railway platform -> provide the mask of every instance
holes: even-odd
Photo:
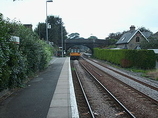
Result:
[[[59,77],[55,91],[50,106],[47,116],[47,118],[79,118],[77,106],[74,90],[73,85],[71,72],[70,63],[70,58],[68,57],[66,57],[64,64]]]
[[[0,103],[0,118],[79,118],[76,100],[73,85],[71,71],[70,63],[70,59],[69,57],[65,57],[61,58],[53,57],[48,68],[41,72],[33,79],[26,83],[25,87],[18,90],[13,93],[8,97],[2,101]]]

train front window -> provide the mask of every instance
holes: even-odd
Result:
[[[71,49],[72,54],[74,52],[76,51],[73,49]]]
[[[80,52],[80,50],[78,49],[71,49],[72,54],[73,53],[76,52]]]
[[[75,51],[79,53],[81,51],[78,49]]]

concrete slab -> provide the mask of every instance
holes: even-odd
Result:
[[[63,94],[58,94],[54,95],[53,99],[68,99],[70,97],[68,96],[70,95],[66,94],[61,93]]]
[[[64,93],[69,94],[69,89],[62,89],[60,88],[56,90],[54,95],[57,94],[61,94],[59,93],[64,94],[66,94]]]
[[[79,118],[77,106],[75,96],[72,80],[72,78],[70,66],[70,58],[66,58],[65,62],[62,69],[61,74],[60,74],[56,89],[54,93],[53,98],[51,102],[49,111],[48,112],[47,118]]]
[[[47,117],[48,118],[71,118],[71,116],[69,116],[69,112],[67,108],[68,107],[54,107],[49,109],[49,113]]]
[[[69,107],[69,101],[66,99],[68,98],[64,99],[54,99],[50,106],[51,108],[60,107]]]

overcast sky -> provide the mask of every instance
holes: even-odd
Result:
[[[158,31],[158,0],[53,0],[53,2],[47,2],[48,15],[53,15],[58,16],[63,19],[64,25],[68,33],[75,33],[75,32],[79,33],[81,37],[87,38],[92,35],[96,36],[101,39],[103,39],[109,35],[109,33],[122,32],[128,30],[131,25],[135,25],[136,28],[143,27],[147,28],[154,33]],[[8,17],[12,20],[15,19],[20,22],[24,24],[32,24],[34,29],[39,22],[45,22],[46,16],[46,0],[17,0],[13,2],[13,0],[0,0],[0,11],[4,16],[4,18]]]

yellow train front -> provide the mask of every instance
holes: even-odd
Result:
[[[80,53],[80,49],[75,47],[73,48],[71,48],[70,55],[70,60],[78,60],[80,58],[81,54]]]

